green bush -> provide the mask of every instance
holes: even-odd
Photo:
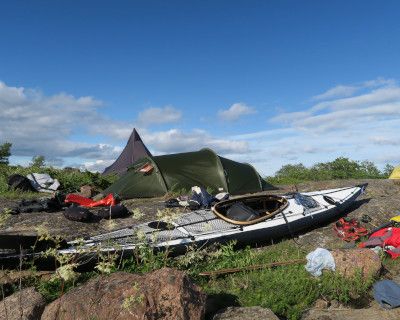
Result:
[[[19,174],[25,176],[31,173],[48,173],[53,179],[58,179],[61,185],[60,190],[68,192],[73,192],[78,191],[81,186],[86,184],[93,186],[101,191],[110,185],[117,179],[117,175],[111,175],[103,176],[99,173],[93,173],[89,171],[81,171],[77,169],[62,169],[51,167],[36,166],[34,162],[33,165],[28,167],[16,166],[9,166],[5,164],[0,164],[0,194],[13,196],[20,193],[17,191],[8,191],[7,178],[13,174]]]
[[[294,184],[306,181],[317,181],[337,179],[378,179],[387,178],[393,169],[393,166],[387,164],[381,172],[372,161],[354,161],[344,157],[340,157],[330,162],[322,163],[318,163],[308,168],[302,164],[290,164],[282,166],[282,168],[277,171],[274,176],[266,177],[266,179],[269,183],[276,184]]]

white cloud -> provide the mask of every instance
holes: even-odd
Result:
[[[12,154],[28,161],[33,155],[43,155],[55,165],[74,163],[90,170],[102,170],[116,159],[125,144],[133,126],[137,128],[145,143],[154,154],[160,154],[192,151],[207,147],[213,148],[217,153],[239,161],[253,163],[262,174],[272,174],[284,164],[301,162],[308,166],[320,161],[329,161],[342,155],[356,160],[371,160],[382,166],[387,161],[393,164],[400,160],[399,136],[400,120],[400,87],[395,81],[380,78],[358,84],[352,84],[347,87],[361,87],[352,96],[320,99],[308,107],[301,110],[279,114],[272,119],[275,129],[239,134],[229,137],[219,137],[203,130],[186,131],[173,128],[162,131],[151,131],[147,126],[151,124],[172,123],[181,120],[181,112],[172,107],[152,108],[142,111],[136,122],[120,121],[105,117],[102,113],[102,102],[92,97],[75,97],[64,93],[48,96],[36,90],[8,86],[0,81],[0,142],[9,141],[13,143]],[[229,109],[220,111],[220,115],[226,120],[234,121],[244,115],[257,112],[244,104],[234,104]],[[153,120],[160,118],[160,114],[169,110],[169,116],[161,120]],[[116,139],[105,143],[100,138]]]
[[[231,107],[225,110],[221,110],[218,112],[218,116],[223,120],[228,121],[234,121],[238,120],[242,116],[256,113],[256,110],[252,107],[245,105],[247,104],[241,103],[234,103]]]
[[[387,79],[380,77],[379,78],[352,85],[338,85],[328,90],[321,94],[312,97],[312,100],[326,100],[343,98],[352,96],[354,94],[358,91],[366,89],[369,89],[377,87],[389,87],[397,85],[395,79]]]
[[[400,87],[393,84],[393,81],[387,82],[381,80],[374,84],[375,86],[379,83],[383,83],[382,87],[374,89],[352,97],[336,99],[327,101],[322,101],[306,110],[284,113],[270,119],[275,122],[283,123],[298,130],[305,130],[316,133],[349,128],[359,123],[375,121],[379,119],[392,119],[400,116]]]
[[[248,141],[250,150],[258,150],[251,155],[261,172],[268,174],[272,174],[284,164],[301,162],[308,166],[312,165],[317,162],[330,161],[337,157],[342,156],[357,160],[370,160],[382,167],[387,161],[395,165],[400,159],[399,138],[400,128],[400,88],[394,80],[386,80],[381,78],[360,84],[364,88],[352,97],[323,100],[303,110],[279,114],[271,119],[278,128],[231,137]],[[266,159],[261,163],[256,159]]]
[[[385,145],[396,146],[400,146],[400,141],[397,136],[392,137],[378,136],[373,136],[368,138],[369,141],[376,145]]]
[[[97,132],[101,128],[103,134],[114,136],[113,132],[109,130],[110,126],[121,127],[121,123],[118,124],[103,116],[99,112],[102,102],[91,97],[76,97],[62,93],[51,96],[46,96],[39,91],[20,87],[11,87],[0,81],[0,136],[2,141],[9,141],[13,144],[11,153],[15,156],[29,156],[42,155],[55,163],[60,163],[60,158],[69,157],[95,158],[100,157],[115,157],[117,153],[113,146],[109,145],[73,141],[70,136]]]
[[[146,127],[152,124],[158,124],[173,123],[177,122],[181,119],[182,115],[181,111],[180,111],[172,106],[166,106],[161,108],[152,107],[145,110],[139,113],[138,117],[138,121],[139,125]]]
[[[111,160],[96,160],[94,161],[90,161],[82,163],[84,164],[79,165],[79,168],[83,170],[87,170],[93,172],[101,172],[105,169],[104,168],[109,166],[115,161]]]
[[[322,100],[335,98],[346,97],[353,95],[359,88],[356,86],[349,86],[339,85],[335,87],[334,87],[319,95],[314,96],[312,99],[315,100]]]
[[[249,147],[247,142],[233,139],[221,139],[213,137],[203,130],[194,130],[191,132],[183,132],[177,129],[171,129],[166,131],[153,132],[145,131],[141,133],[144,141],[160,152],[165,153],[185,152],[198,150],[202,148],[207,147],[214,149],[218,153],[222,154],[231,153],[239,154],[249,152]]]
[[[6,141],[12,142],[12,162],[28,164],[30,158],[36,155],[44,155],[48,162],[54,165],[80,166],[89,170],[97,170],[101,171],[115,160],[122,150],[134,125],[138,129],[144,141],[155,154],[159,154],[198,150],[203,147],[210,147],[222,154],[230,153],[237,154],[249,151],[247,142],[233,139],[221,139],[201,130],[194,130],[190,132],[184,132],[177,129],[172,129],[165,131],[153,132],[144,127],[150,124],[176,122],[182,117],[181,112],[170,106],[159,108],[150,108],[140,113],[136,124],[111,119],[102,115],[102,102],[91,97],[76,97],[63,93],[47,96],[37,90],[7,86],[4,82],[0,82],[0,144]],[[115,139],[120,145],[115,145],[108,143],[92,143],[83,141],[99,140],[101,136]]]

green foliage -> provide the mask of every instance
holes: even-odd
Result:
[[[389,177],[391,173],[392,173],[395,167],[393,165],[387,164],[386,164],[383,170],[383,174],[385,177]]]
[[[44,162],[44,158],[39,156],[34,158],[33,165],[28,167],[16,166],[0,165],[0,194],[9,197],[14,198],[22,196],[26,198],[35,197],[36,193],[22,193],[18,191],[8,191],[7,178],[13,174],[20,174],[24,176],[30,173],[48,173],[53,179],[58,179],[61,185],[60,190],[71,192],[77,191],[83,184],[91,185],[100,190],[103,190],[113,183],[117,179],[117,175],[110,175],[104,176],[99,173],[93,173],[89,171],[82,171],[78,169],[61,169],[48,166],[43,166]]]
[[[364,281],[360,274],[350,279],[345,279],[336,273],[326,272],[319,278],[312,277],[305,269],[303,264],[290,265],[263,269],[255,271],[245,271],[224,276],[216,277],[209,279],[197,276],[198,272],[217,270],[221,268],[231,268],[259,264],[266,264],[278,261],[287,261],[305,258],[306,253],[298,248],[292,241],[288,240],[260,250],[255,250],[248,248],[241,250],[235,251],[232,245],[224,246],[219,250],[220,254],[209,254],[189,267],[188,271],[202,288],[210,295],[230,295],[236,297],[238,303],[243,306],[258,306],[267,307],[277,314],[288,319],[300,319],[303,312],[313,304],[320,297],[330,300],[335,299],[343,303],[350,303],[356,298],[361,300],[368,297],[368,289],[372,283],[372,278]]]
[[[8,159],[11,155],[11,148],[12,144],[8,142],[6,142],[0,145],[0,165],[3,164],[8,165],[9,162]]]
[[[91,278],[97,275],[95,272],[88,272],[79,274],[78,278],[73,281],[64,281],[61,279],[40,280],[38,279],[33,283],[36,288],[43,296],[48,303],[58,298],[62,295],[67,292],[71,289],[85,282]]]
[[[39,169],[45,167],[45,157],[41,155],[37,155],[39,156],[34,156],[32,159],[32,163],[31,161],[30,165],[32,168],[37,168]]]
[[[303,164],[285,165],[275,173],[275,175],[270,177],[266,177],[266,179],[269,183],[276,184],[294,184],[306,181],[317,181],[337,179],[378,179],[387,178],[393,169],[393,166],[387,164],[385,168],[381,172],[372,161],[354,161],[344,157],[340,157],[330,162],[322,163],[318,163],[309,168],[305,167]]]

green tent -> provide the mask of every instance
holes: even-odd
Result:
[[[211,189],[217,193],[220,189],[233,195],[256,192],[274,188],[266,182],[251,165],[237,162],[218,156],[215,152],[210,149],[203,149],[199,151],[150,157],[148,156],[137,161],[127,170],[129,171],[107,189],[104,192],[104,194],[113,193],[118,195],[124,199],[162,196],[169,191],[189,190],[193,186],[199,186]]]

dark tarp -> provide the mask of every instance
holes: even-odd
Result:
[[[124,149],[115,162],[104,170],[103,174],[112,174],[110,173],[122,174],[126,172],[129,166],[130,166],[138,160],[142,158],[147,156],[151,156],[150,152],[144,144],[135,128],[134,128]]]
[[[190,190],[191,186],[198,186],[211,189],[214,193],[222,190],[233,195],[256,192],[273,189],[274,187],[266,182],[251,165],[237,162],[218,156],[215,152],[210,149],[203,149],[199,151],[142,158],[129,168],[128,172],[124,175],[111,186],[103,192],[104,194],[113,193],[124,199],[161,196],[170,191]],[[142,169],[152,167],[150,171]]]

